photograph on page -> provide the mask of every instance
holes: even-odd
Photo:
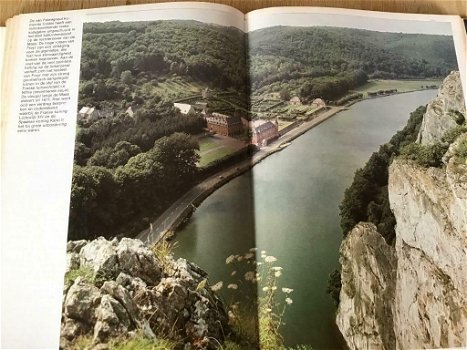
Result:
[[[225,183],[250,168],[250,155],[255,148],[250,142],[244,18],[242,14],[224,6],[183,6],[122,9],[116,12],[106,9],[86,15],[83,26],[76,137],[71,193],[67,251],[67,270],[65,276],[60,345],[64,349],[89,349],[102,343],[110,349],[213,349],[257,346],[257,294],[251,175],[243,175],[241,184]],[[201,219],[191,218],[200,203],[218,188],[225,185],[236,196],[235,211],[222,206],[224,200],[211,204],[218,213]],[[244,228],[224,226],[218,222],[221,215],[234,215]],[[212,235],[204,225],[217,225],[218,235]]]
[[[282,350],[441,347],[464,346],[465,307],[465,249],[467,125],[454,20],[407,19],[349,11],[279,9],[256,11],[246,16],[223,7],[156,11],[102,10],[85,16],[83,24],[77,120],[68,230],[67,268],[64,280],[60,347],[64,349],[253,349]]]
[[[465,187],[467,132],[465,105],[461,81],[465,72],[465,55],[460,48],[458,18],[452,22],[442,18],[371,13],[360,11],[284,7],[257,11],[247,14],[251,113],[256,117],[296,125],[295,130],[307,131],[280,152],[253,169],[255,230],[257,248],[277,258],[282,270],[282,283],[293,290],[293,304],[282,310],[280,292],[269,293],[278,300],[267,317],[260,315],[260,341],[265,349],[276,348],[277,342],[291,347],[303,344],[314,349],[435,348],[465,346],[465,326],[467,319],[465,287],[466,283],[465,230],[466,224]],[[276,338],[262,338],[262,322],[265,318],[279,332]]]

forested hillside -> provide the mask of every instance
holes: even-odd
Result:
[[[319,27],[289,27],[280,26],[257,30],[249,34],[250,64],[252,87],[254,92],[262,92],[266,90],[277,91],[281,89],[298,90],[306,83],[313,83],[321,86],[314,93],[309,89],[299,93],[306,99],[308,94],[312,93],[312,98],[320,94],[326,98],[333,99],[359,84],[362,80],[354,76],[357,71],[360,76],[364,74],[369,78],[389,79],[426,78],[442,77],[458,67],[452,38],[448,36],[394,33],[389,33],[347,28]]]
[[[69,239],[92,238],[101,235],[109,237],[122,232],[135,233],[161,212],[197,179],[198,141],[189,135],[202,133],[205,123],[202,113],[183,114],[173,106],[175,102],[190,98],[215,111],[234,113],[238,109],[246,110],[246,66],[244,50],[244,33],[238,29],[190,21],[170,21],[85,23],[83,33],[78,111],[84,106],[95,109],[90,116],[80,114],[78,118],[69,227]]]

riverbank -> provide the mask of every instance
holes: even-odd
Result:
[[[157,242],[161,239],[165,237],[167,233],[175,231],[182,223],[189,218],[197,206],[206,198],[216,190],[238,176],[249,170],[264,159],[273,154],[284,149],[283,145],[289,143],[309,130],[325,121],[340,112],[347,109],[347,105],[338,107],[332,107],[312,120],[303,122],[279,138],[268,145],[262,148],[251,157],[217,173],[196,185],[175,202],[163,213],[144,230],[137,235],[137,238],[149,245]]]

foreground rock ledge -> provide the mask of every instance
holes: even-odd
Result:
[[[183,259],[174,260],[170,255],[160,261],[153,252],[139,240],[124,238],[120,241],[116,239],[109,241],[102,237],[92,241],[69,241],[67,247],[67,276],[64,288],[60,348],[67,349],[73,341],[82,335],[91,336],[95,345],[108,343],[112,339],[128,338],[139,332],[150,338],[160,334],[166,339],[179,342],[182,349],[214,349],[223,341],[227,328],[227,318],[224,305],[208,285],[205,272],[195,265]]]

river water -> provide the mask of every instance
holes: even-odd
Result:
[[[330,297],[325,292],[328,276],[338,265],[338,251],[342,237],[339,225],[339,206],[345,190],[351,183],[355,171],[363,166],[373,152],[406,124],[410,112],[430,101],[437,94],[434,89],[361,101],[305,133],[285,149],[268,157],[248,172],[236,178],[215,192],[202,203],[185,226],[176,234],[179,245],[175,254],[194,261],[209,273],[211,284],[222,280],[226,286],[238,276],[231,277],[232,267],[225,264],[225,258],[231,254],[241,254],[256,246],[279,259],[276,264],[283,267],[282,285],[294,289],[292,295],[293,303],[287,310],[284,318],[286,325],[281,329],[287,345],[310,344],[315,349],[341,349],[343,343],[334,321],[336,309]]]

